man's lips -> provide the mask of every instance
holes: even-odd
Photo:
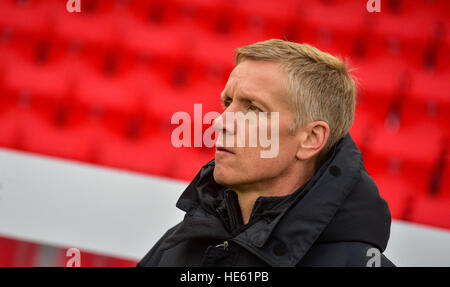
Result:
[[[230,150],[226,148],[222,147],[216,147],[216,152],[220,152],[233,154],[235,153]]]

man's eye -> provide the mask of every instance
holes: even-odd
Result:
[[[249,106],[249,110],[254,111],[256,111],[254,112],[261,110],[259,108],[251,104]]]

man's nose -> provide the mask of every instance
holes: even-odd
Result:
[[[219,117],[215,119],[213,123],[213,127],[217,132],[221,132],[227,134],[233,134],[235,129],[234,128],[234,121],[231,119],[234,117],[228,117],[230,116],[232,112],[227,108]]]

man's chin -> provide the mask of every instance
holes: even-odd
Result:
[[[229,172],[224,168],[220,166],[216,165],[214,169],[213,175],[215,182],[219,184],[224,186],[228,186],[228,187],[233,184],[233,181],[228,174]]]

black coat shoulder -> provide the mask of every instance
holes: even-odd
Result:
[[[177,229],[180,226],[182,222],[181,222],[176,225],[168,230],[158,241],[144,257],[138,262],[136,267],[155,267],[159,265],[159,262],[163,253],[162,252],[161,247],[168,237],[170,237]]]

